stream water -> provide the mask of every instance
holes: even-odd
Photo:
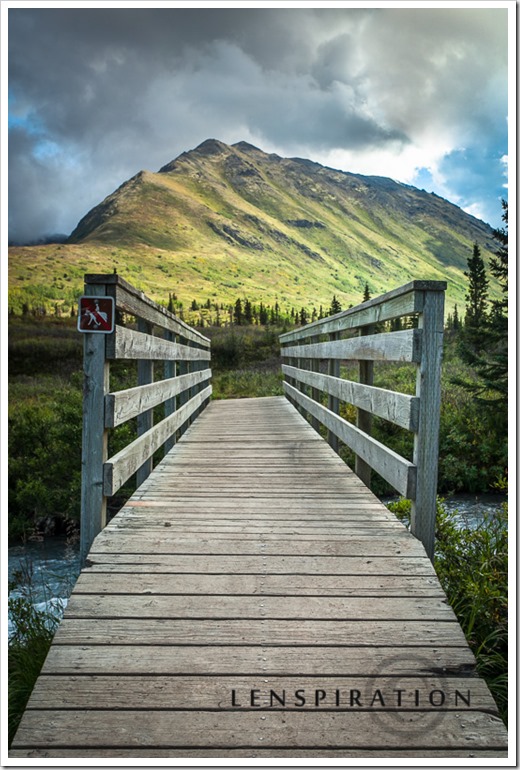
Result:
[[[51,612],[60,618],[79,573],[79,562],[78,543],[72,544],[64,538],[50,537],[40,541],[8,548],[9,598],[29,596],[31,601],[39,610]],[[482,523],[486,516],[493,516],[506,498],[498,495],[457,495],[445,500],[446,507],[456,513],[456,518],[462,526],[475,527]],[[10,622],[10,634],[13,627]]]

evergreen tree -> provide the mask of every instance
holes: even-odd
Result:
[[[332,303],[331,304],[330,308],[329,315],[335,315],[335,314],[340,312],[342,309],[341,305],[336,296],[337,295],[333,295]]]
[[[251,302],[246,297],[244,305],[244,323],[248,325],[253,325],[253,312]]]
[[[498,409],[496,416],[507,422],[508,366],[508,236],[507,228],[508,218],[508,202],[502,201],[503,213],[502,218],[505,223],[505,227],[494,230],[494,236],[500,245],[490,263],[490,270],[497,279],[501,287],[502,297],[491,303],[491,312],[486,326],[482,331],[477,354],[473,365],[479,377],[481,386],[478,392],[479,400],[492,405]]]
[[[491,303],[491,312],[481,323],[480,327],[475,326],[475,308],[468,306],[471,321],[466,320],[462,333],[461,356],[473,367],[478,379],[474,382],[457,382],[464,385],[488,411],[488,416],[494,426],[507,435],[508,361],[508,337],[507,298],[508,282],[507,267],[508,263],[507,202],[502,203],[504,211],[502,218],[507,227],[494,230],[494,237],[500,244],[490,264],[491,271],[500,283],[503,297]],[[482,278],[482,268],[477,264],[483,292],[487,300],[487,285]]]
[[[259,321],[260,325],[265,326],[268,324],[269,317],[268,315],[267,308],[263,305],[262,301],[260,304],[259,311]]]
[[[493,230],[493,235],[500,245],[493,258],[490,261],[490,269],[501,285],[503,296],[501,299],[492,303],[492,311],[494,315],[498,315],[507,316],[507,309],[508,299],[507,297],[508,289],[508,204],[504,199],[502,203],[503,212],[502,219],[505,223],[505,227]]]
[[[308,322],[308,315],[306,309],[302,307],[299,315],[300,325],[303,326],[307,324]]]
[[[244,319],[242,305],[240,298],[238,298],[235,303],[233,314],[233,320],[236,325],[243,325]]]
[[[488,281],[483,260],[477,243],[474,243],[472,256],[467,260],[468,269],[464,274],[468,279],[468,292],[466,296],[466,309],[464,339],[464,347],[468,349],[469,358],[480,349],[480,343],[484,329],[487,323],[488,287]]]
[[[452,328],[455,332],[459,331],[461,327],[461,323],[459,318],[457,305],[455,303],[452,321]]]
[[[366,283],[363,295],[363,302],[365,302],[371,299],[370,291],[369,288],[368,283]]]

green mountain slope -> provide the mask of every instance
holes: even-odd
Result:
[[[464,304],[466,261],[477,241],[486,260],[494,247],[491,228],[440,197],[382,177],[369,177],[337,171],[305,159],[284,159],[242,142],[231,146],[209,139],[194,150],[184,153],[156,173],[141,171],[93,209],[79,223],[66,244],[10,248],[10,305],[19,311],[22,300],[67,307],[81,291],[84,272],[118,272],[155,299],[166,302],[171,291],[188,307],[192,300],[230,303],[239,297],[284,307],[328,308],[334,293],[344,306],[361,301],[365,282],[374,296],[415,278],[448,280],[448,306]]]

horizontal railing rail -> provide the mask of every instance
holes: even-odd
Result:
[[[125,314],[135,318],[134,329],[117,322],[112,333],[84,332],[84,384],[81,519],[81,558],[85,558],[95,537],[107,524],[107,499],[112,496],[136,473],[136,486],[141,485],[152,471],[154,454],[163,446],[166,453],[207,404],[211,395],[210,340],[149,298],[116,274],[102,275],[85,275],[85,295],[94,298],[113,298],[117,321]],[[119,359],[137,362],[137,384],[133,387],[112,392],[110,383],[111,363]],[[112,456],[108,457],[109,431],[133,419],[137,420],[137,437]],[[159,406],[164,412],[162,419],[154,424],[154,411]],[[163,367],[154,366],[160,361]]]
[[[338,452],[340,440],[355,453],[355,472],[369,487],[373,468],[398,492],[412,501],[411,532],[422,541],[429,556],[433,559],[435,528],[440,407],[440,375],[443,341],[445,281],[414,281],[399,288],[347,310],[286,333],[280,336],[285,393],[289,400],[308,418],[315,429],[325,426],[330,445]],[[415,396],[374,386],[374,362],[407,362],[415,365],[417,369]],[[413,460],[407,460],[371,436],[373,414],[414,433]],[[341,361],[359,361],[359,381],[346,380],[340,376]],[[381,330],[390,322],[410,316],[416,317],[416,327],[403,330]],[[357,409],[356,425],[339,415],[341,401],[350,404]]]

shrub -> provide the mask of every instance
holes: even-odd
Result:
[[[434,565],[441,584],[458,619],[470,647],[475,655],[479,674],[485,679],[496,702],[503,720],[507,720],[507,676],[508,642],[507,616],[508,600],[508,547],[507,505],[503,506],[476,527],[460,526],[455,520],[456,512],[449,512],[439,499],[437,506],[435,555]],[[401,500],[388,506],[398,517],[407,522],[410,515],[410,501]]]

